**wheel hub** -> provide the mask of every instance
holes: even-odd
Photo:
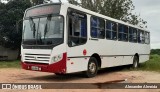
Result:
[[[90,63],[89,67],[89,71],[93,74],[95,73],[96,69],[96,64],[94,63]]]
[[[136,68],[138,64],[137,65],[137,61],[136,60],[134,65],[136,65],[134,67]]]

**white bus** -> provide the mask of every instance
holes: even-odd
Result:
[[[84,71],[87,77],[92,77],[96,76],[98,70],[104,68],[108,67],[112,67],[132,64],[136,68],[138,64],[149,60],[150,48],[150,32],[146,30],[112,18],[102,15],[80,7],[71,4],[65,3],[53,3],[51,4],[46,4],[35,6],[26,10],[23,20],[23,33],[21,51],[22,58],[21,59],[21,64],[23,69],[36,71],[47,72],[51,72],[57,74],[62,74],[78,72]]]

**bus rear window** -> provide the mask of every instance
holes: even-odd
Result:
[[[27,10],[26,13],[25,17],[39,16],[42,15],[55,14],[59,14],[60,12],[60,5],[47,5],[49,6],[44,6],[31,9]]]

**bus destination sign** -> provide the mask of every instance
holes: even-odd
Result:
[[[40,16],[41,15],[54,14],[59,14],[60,12],[60,5],[47,5],[49,6],[38,7],[31,9],[30,8],[27,12],[26,10],[26,14],[25,17]]]

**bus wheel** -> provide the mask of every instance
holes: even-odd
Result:
[[[139,64],[139,60],[137,56],[134,56],[133,63],[132,67],[135,68],[137,68]]]
[[[91,78],[91,77],[95,77],[97,75],[98,69],[98,64],[96,58],[92,57],[91,57],[88,64],[88,68],[86,72],[86,77]]]

